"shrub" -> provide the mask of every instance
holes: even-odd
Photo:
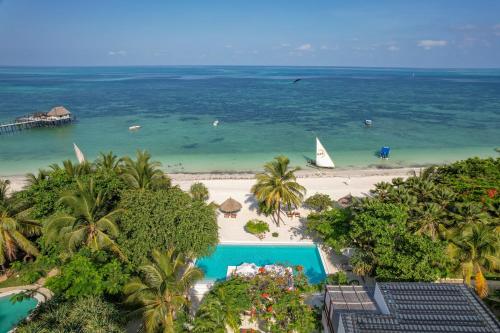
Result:
[[[47,287],[51,289],[54,293],[62,295],[67,298],[86,296],[102,296],[104,293],[114,295],[119,293],[129,278],[128,270],[115,258],[109,260],[104,253],[91,253],[87,250],[83,250],[76,254],[66,263],[61,268],[61,272],[59,275],[52,277],[47,280]]]
[[[86,333],[104,332],[111,333],[125,333],[123,318],[113,304],[94,296],[82,297],[72,301],[67,301],[61,298],[56,297],[49,301],[42,304],[34,310],[31,320],[26,320],[17,327],[16,332],[25,333],[75,332]]]
[[[192,184],[189,191],[194,200],[207,201],[209,198],[209,192],[207,188],[203,183],[198,182]]]
[[[349,283],[348,278],[346,273],[342,271],[336,273],[328,275],[326,279],[327,284],[342,285],[346,285]]]
[[[279,233],[277,232],[273,232],[272,235],[272,237],[276,237],[274,238],[279,237]]]
[[[332,201],[329,195],[325,194],[316,193],[308,198],[304,201],[305,206],[317,212],[321,212],[331,207],[332,207]]]
[[[259,239],[263,239],[265,234],[265,233],[270,231],[268,223],[261,220],[255,219],[248,221],[245,226],[245,230],[250,233],[257,236]]]

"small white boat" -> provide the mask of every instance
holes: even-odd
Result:
[[[134,126],[130,126],[129,129],[130,131],[134,131],[139,129],[142,127],[139,125],[132,125]]]
[[[215,127],[218,126],[219,122],[220,121],[216,120],[213,122],[213,126]]]
[[[371,127],[372,125],[372,120],[368,119],[367,118],[364,122],[365,126],[367,127]]]
[[[315,165],[319,167],[326,168],[334,168],[335,166],[333,161],[328,153],[317,137],[316,138],[316,156]]]

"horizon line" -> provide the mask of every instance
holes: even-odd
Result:
[[[148,65],[144,64],[130,65],[8,65],[0,64],[0,68],[76,68],[117,67],[115,68],[124,67],[278,67],[287,68],[291,67],[296,68],[333,68],[346,69],[350,68],[369,69],[415,69],[426,70],[424,69],[433,70],[451,70],[455,69],[458,70],[480,70],[493,69],[500,70],[500,66],[498,67],[489,66],[483,67],[435,67],[417,66],[413,67],[409,66],[364,66],[334,65],[248,65],[242,64],[238,65],[232,64],[177,64],[179,65],[171,64],[160,64]]]

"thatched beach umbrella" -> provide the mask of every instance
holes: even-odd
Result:
[[[338,205],[342,208],[344,208],[348,207],[352,204],[353,200],[353,196],[350,194],[347,195],[343,197],[338,200],[337,201]]]
[[[225,213],[233,213],[239,211],[242,207],[241,203],[230,197],[219,206],[219,210]]]

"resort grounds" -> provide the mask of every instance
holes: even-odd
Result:
[[[250,190],[255,181],[255,174],[249,173],[179,173],[170,175],[173,185],[177,185],[183,190],[187,192],[193,183],[201,182],[209,189],[209,200],[219,204],[230,197],[242,203],[242,209],[237,213],[236,218],[226,217],[221,212],[217,210],[217,218],[219,229],[219,243],[224,244],[265,244],[286,245],[314,244],[315,240],[305,233],[305,224],[307,216],[311,211],[301,206],[296,211],[300,212],[300,217],[287,217],[285,214],[279,227],[271,218],[258,213],[255,199]],[[410,168],[400,168],[396,169],[364,169],[338,170],[318,169],[301,170],[296,173],[298,180],[306,189],[306,198],[317,193],[328,194],[334,201],[349,195],[357,197],[366,197],[375,184],[382,182],[388,182],[397,177],[405,178],[410,175],[418,173],[420,169]],[[325,271],[328,275],[339,271],[339,267],[344,261],[341,257],[330,252],[327,253],[325,248],[319,247]],[[270,230],[263,239],[259,239],[255,236],[245,231],[244,225],[251,219],[259,219],[268,222]],[[22,175],[3,177],[11,182],[11,191],[20,191],[26,184],[26,177]],[[278,237],[273,237],[272,233],[278,233]]]

